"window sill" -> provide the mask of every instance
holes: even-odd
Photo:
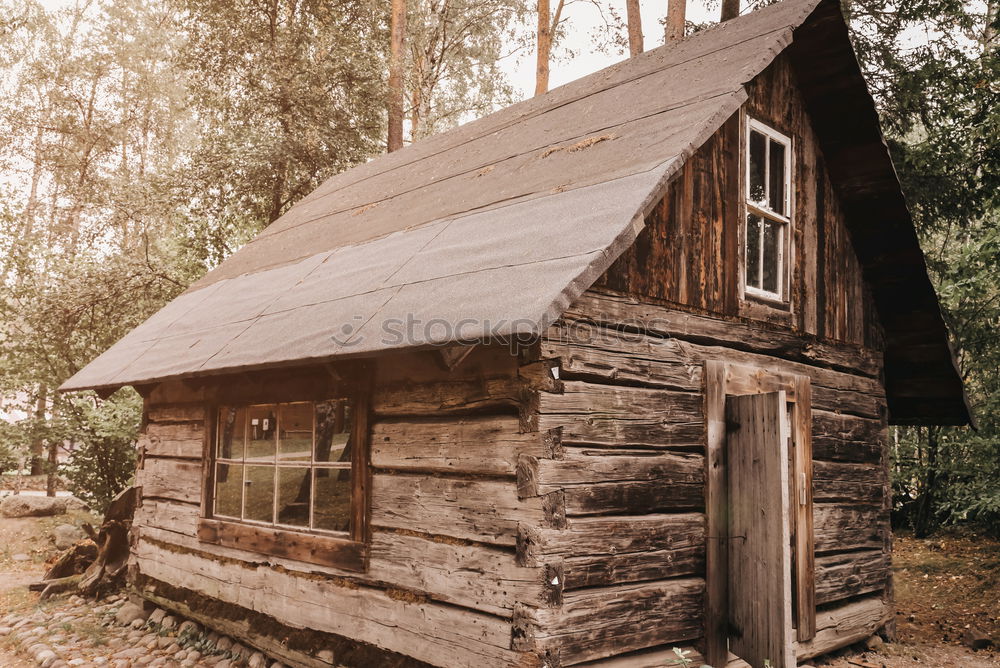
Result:
[[[215,519],[200,519],[198,526],[198,541],[307,563],[363,573],[367,570],[368,554],[367,544],[345,538],[258,526]]]

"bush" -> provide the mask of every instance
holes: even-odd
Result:
[[[79,430],[74,430],[73,439],[76,446],[64,471],[71,492],[86,502],[96,511],[103,514],[111,500],[120,492],[128,487],[134,475],[136,459],[136,437],[140,424],[142,409],[142,401],[133,390],[121,390],[108,400],[95,403],[92,398],[86,397],[76,403]]]

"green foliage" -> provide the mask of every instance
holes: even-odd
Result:
[[[73,403],[74,407],[71,433],[76,446],[65,469],[71,491],[86,502],[97,512],[103,514],[111,500],[130,484],[133,477],[136,457],[135,435],[138,429],[142,412],[142,399],[133,391],[125,389],[118,392],[107,401],[94,402],[92,397],[77,397]]]

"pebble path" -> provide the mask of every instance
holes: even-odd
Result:
[[[161,609],[146,610],[128,601],[124,595],[117,594],[95,602],[76,595],[42,604],[36,609],[0,616],[0,645],[43,668],[130,668],[139,666],[177,668],[213,667],[218,668],[285,668],[283,664],[272,660],[262,653],[214,632],[206,632],[197,624],[175,616]]]

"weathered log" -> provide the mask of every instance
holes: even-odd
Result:
[[[484,665],[518,665],[522,658],[510,650],[511,622],[495,616],[428,601],[422,596],[408,591],[388,592],[377,588],[363,587],[335,578],[305,577],[266,565],[227,563],[224,571],[218,560],[202,554],[172,552],[141,540],[136,547],[136,563],[141,574],[215,599],[269,615],[285,625],[336,634],[434,663],[463,668],[480,668]]]
[[[373,467],[380,468],[488,475],[514,475],[519,454],[541,457],[552,457],[559,443],[554,434],[540,433],[519,433],[519,420],[512,416],[489,416],[446,419],[383,420],[374,423],[371,436],[371,461]]]
[[[502,545],[515,545],[518,523],[549,524],[553,519],[546,509],[542,496],[518,500],[515,482],[511,480],[475,480],[444,478],[433,475],[398,475],[376,474],[373,479],[372,512],[371,524],[376,527],[386,527]]]
[[[889,530],[889,517],[887,512],[878,505],[847,505],[840,503],[817,503],[814,507],[814,533],[815,549],[818,554],[829,552],[864,549],[880,549],[884,546]]]
[[[819,461],[815,461],[813,467],[813,493],[815,501],[840,501],[848,503],[880,503],[885,494],[885,473],[878,465]]]
[[[84,540],[78,542],[62,553],[53,565],[48,569],[43,577],[44,581],[58,579],[83,573],[97,557],[98,551],[97,545],[91,540]]]
[[[867,551],[836,554],[817,558],[815,582],[817,604],[820,605],[874,591],[883,589],[890,574],[890,564],[889,555],[880,550],[867,550]]]
[[[160,498],[195,504],[201,503],[202,489],[202,462],[146,457],[136,475],[136,485],[142,488],[143,497]]]
[[[832,413],[826,411],[814,410],[812,415],[813,433],[813,459],[849,462],[878,463],[886,437],[885,426],[882,421]]]
[[[721,318],[677,311],[666,307],[641,302],[635,298],[610,291],[592,289],[585,292],[563,314],[564,319],[577,320],[625,330],[646,332],[665,337],[672,337],[707,345],[717,345],[845,371],[877,378],[880,367],[879,357],[874,351],[846,344],[838,345],[826,343],[809,336],[773,328],[759,323],[727,320]]]
[[[704,463],[702,455],[687,453],[668,453],[653,451],[603,451],[595,449],[566,448],[562,459],[552,460],[523,457],[518,468],[518,489],[521,496],[532,496],[559,491],[564,491],[567,516],[622,513],[631,515],[670,510],[700,508],[703,504]]]
[[[514,617],[515,647],[534,651],[544,656],[546,663],[553,667],[573,664],[666,643],[679,643],[696,638],[701,632],[704,580],[699,578],[680,579],[584,590],[566,593],[561,607],[549,609],[518,607]]]
[[[578,381],[568,381],[562,394],[538,393],[538,427],[543,430],[562,427],[563,442],[612,446],[702,447],[704,436],[703,399],[700,393],[643,388],[606,386]]]
[[[84,574],[77,574],[55,579],[47,579],[40,583],[30,586],[29,589],[36,589],[41,586],[40,600],[44,600],[56,594],[77,589]]]

